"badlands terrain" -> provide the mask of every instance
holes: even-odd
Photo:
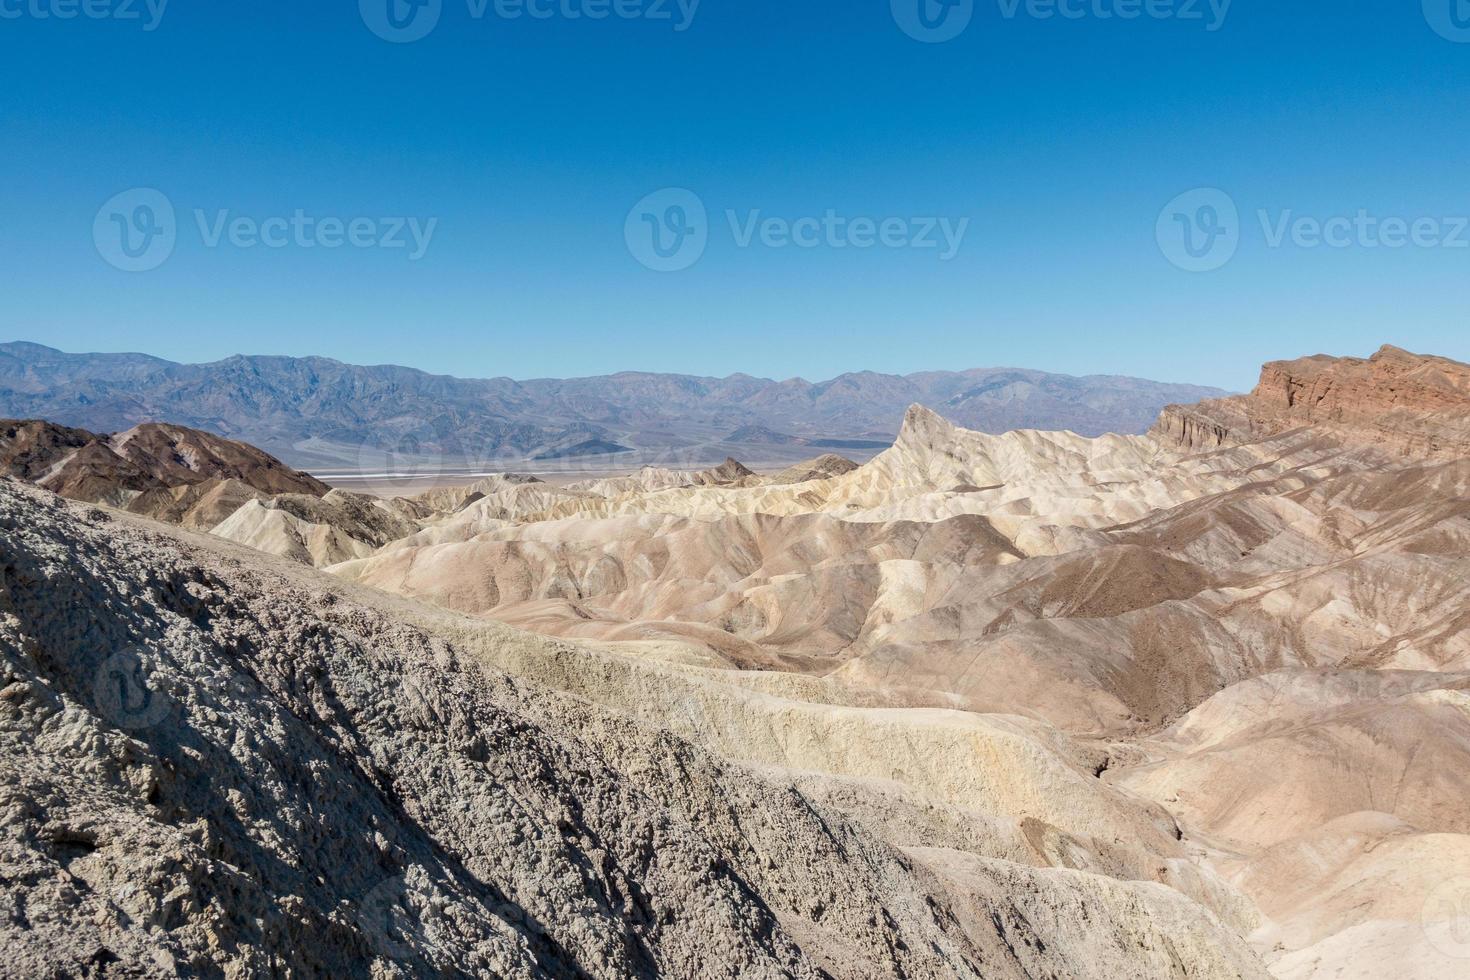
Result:
[[[0,422],[0,739],[0,894],[6,975],[1174,978],[1433,979],[1470,976],[1470,366],[1386,347],[1369,359],[1316,357],[1268,364],[1252,394],[1166,407],[1147,435],[971,431],[918,404],[906,410],[895,443],[862,465],[831,453],[759,475],[733,459],[710,469],[656,469],[560,485],[510,474],[410,497],[378,498],[333,489],[255,448],[190,429],[150,422],[107,435],[40,421]]]

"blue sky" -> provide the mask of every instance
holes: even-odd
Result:
[[[357,0],[285,3],[170,1],[151,31],[147,0],[86,0],[108,14],[127,1],[140,19],[39,16],[83,0],[0,0],[0,335],[76,350],[139,350],[189,362],[243,353],[323,354],[358,363],[399,363],[460,376],[574,376],[630,369],[822,379],[848,370],[902,371],[1006,365],[1249,387],[1262,360],[1319,352],[1366,354],[1384,342],[1470,360],[1470,232],[1458,228],[1470,200],[1470,2],[1234,0],[1222,20],[1206,0],[1151,0],[1156,16],[1116,17],[1144,0],[1065,0],[1076,17],[1040,17],[1051,7],[978,0],[965,30],[943,43],[920,43],[899,27],[907,0],[702,0],[692,16],[654,0],[615,0],[640,17],[568,18],[600,0],[557,0],[551,18],[472,16],[471,0],[444,0],[435,29],[413,43],[389,43],[369,30]],[[175,211],[173,251],[148,272],[121,271],[98,243],[133,220],[136,188],[155,188]],[[702,252],[689,267],[660,273],[643,265],[628,236],[666,223],[667,188],[685,188],[704,209]],[[1205,234],[1198,188],[1217,188],[1240,215],[1202,273],[1180,269],[1170,232]],[[283,231],[294,214],[358,224],[360,244],[325,248],[320,234]],[[913,247],[942,219],[963,230],[957,249]],[[1377,229],[1399,219],[1418,239],[1391,248]],[[242,247],[272,217],[279,247]],[[411,217],[431,233],[418,249],[394,221]],[[862,219],[891,226],[888,244],[857,234]],[[1337,248],[1318,242],[1310,226],[1336,220]],[[252,222],[210,244],[221,220]],[[794,226],[814,247],[783,246]],[[846,231],[814,230],[830,211]]]

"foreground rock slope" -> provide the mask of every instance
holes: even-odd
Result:
[[[0,864],[4,976],[172,975],[734,977],[1265,977],[1253,955],[1212,913],[1170,888],[1015,863],[972,851],[900,849],[779,772],[755,773],[628,714],[505,676],[493,663],[598,655],[339,586],[311,571],[81,505],[0,481],[0,740],[5,813]]]

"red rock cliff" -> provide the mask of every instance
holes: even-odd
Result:
[[[1369,358],[1336,358],[1322,355],[1265,364],[1258,384],[1250,395],[1166,408],[1153,432],[1158,438],[1198,452],[1251,441],[1309,425],[1349,445],[1377,447],[1394,455],[1427,458],[1470,456],[1470,365],[1439,357],[1415,354],[1387,345]]]

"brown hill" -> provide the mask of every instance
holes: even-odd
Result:
[[[148,493],[229,480],[262,494],[296,493],[323,496],[331,488],[254,447],[196,430],[160,423],[147,423],[114,435],[101,435],[40,420],[0,420],[0,471],[74,499],[125,505]]]

